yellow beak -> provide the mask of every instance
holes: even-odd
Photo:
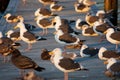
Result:
[[[3,17],[6,18],[6,16]]]
[[[37,17],[35,17],[34,20],[37,21]]]
[[[108,61],[104,61],[104,64],[108,64]]]
[[[49,52],[49,55],[53,55],[54,54],[51,50],[51,52]]]
[[[14,26],[14,29],[17,29],[18,27],[19,26]]]
[[[52,33],[55,34],[58,32],[56,31],[54,32]]]

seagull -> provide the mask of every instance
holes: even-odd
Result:
[[[83,4],[87,5],[88,6],[92,6],[96,4],[96,1],[90,0],[83,0]]]
[[[84,5],[83,3],[79,3],[75,2],[74,5],[75,11],[81,13],[85,13],[91,10],[91,7],[89,6]]]
[[[120,59],[120,53],[112,50],[108,50],[104,47],[101,47],[99,50],[98,55],[99,59],[103,60],[107,60],[111,58],[113,58]]]
[[[112,78],[112,80],[116,80],[120,78],[120,61],[115,60],[117,59],[111,58],[104,62],[106,65],[107,63],[106,68],[108,70],[105,71],[105,75],[108,77]]]
[[[50,6],[50,10],[53,11],[59,11],[63,10],[64,6],[56,4],[54,1]]]
[[[34,15],[37,17],[38,16],[43,16],[44,18],[48,18],[52,16],[55,16],[57,14],[52,14],[54,13],[49,10],[50,9],[44,8],[39,8],[35,11]]]
[[[97,54],[98,54],[99,49],[97,48],[88,47],[87,45],[83,44],[80,50],[80,56],[83,57],[92,57],[96,55]]]
[[[9,13],[7,13],[4,17],[8,23],[15,23],[19,21],[19,17],[21,16],[12,15]]]
[[[13,48],[14,45],[10,45],[6,43],[5,45],[2,39],[0,39],[0,53],[3,57],[3,61],[4,63],[10,60],[8,58],[7,56],[9,56],[13,50],[14,46]]]
[[[50,54],[54,56],[53,59],[53,63],[54,61],[53,65],[54,64],[56,68],[63,72],[64,72],[64,80],[68,80],[68,73],[71,72],[78,71],[85,70],[85,71],[89,69],[84,68],[81,64],[76,62],[69,58],[66,58],[62,56],[62,50],[60,48],[56,48],[52,51],[51,52]]]
[[[88,12],[85,17],[86,22],[91,26],[94,26],[94,23],[99,20],[99,17],[97,16],[92,15],[92,13]]]
[[[1,39],[3,44],[11,45],[15,47],[13,48],[16,48],[20,46],[20,43],[16,43],[9,38],[5,36],[3,36],[3,34],[0,30],[0,39]]]
[[[46,18],[39,16],[35,18],[36,22],[36,23],[39,27],[43,29],[42,34],[43,35],[48,33],[48,30],[46,29],[50,28],[54,28],[54,23],[50,20]]]
[[[0,30],[0,52],[3,56],[4,60],[3,62],[7,62],[8,61],[6,56],[8,56],[13,50],[13,48],[17,48],[22,45],[19,44],[21,43],[16,43],[9,38],[5,36],[3,36],[3,34]]]
[[[89,27],[89,25],[86,21],[79,19],[76,20],[76,26],[75,24],[76,29],[81,30],[84,25],[88,25]]]
[[[120,31],[116,31],[112,28],[108,28],[107,30],[106,37],[107,41],[108,41],[113,44],[116,44],[116,48],[115,48],[117,51],[118,47],[119,43],[120,45],[120,41],[119,34],[120,36]]]
[[[29,71],[28,73],[23,76],[23,80],[44,80],[44,78],[40,77],[36,74],[35,73],[34,71]]]
[[[55,2],[56,3],[59,1],[49,0],[37,0],[44,5],[44,6],[49,5]]]
[[[21,40],[20,36],[20,32],[19,31],[9,30],[6,32],[6,36],[12,40],[12,41],[17,42],[15,41],[20,41]]]
[[[94,24],[93,29],[97,34],[102,35],[106,34],[107,29],[111,27],[110,25],[105,22],[96,21]]]
[[[41,59],[44,60],[50,60],[51,56],[49,53],[50,51],[45,48],[41,50]]]
[[[67,45],[64,46],[64,49],[81,49],[81,48],[84,43],[85,42],[80,42],[79,44],[75,44]]]
[[[17,24],[14,28],[14,29],[19,28],[20,28],[20,36],[21,40],[22,40],[27,43],[28,43],[28,49],[27,47],[26,51],[30,51],[28,50],[32,49],[32,44],[38,42],[36,41],[47,40],[45,38],[38,36],[37,36],[34,34],[28,31],[25,27],[24,23],[22,21],[18,23]]]
[[[89,27],[88,25],[83,25],[82,28],[82,35],[85,36],[98,36],[98,35],[93,29],[93,27]]]
[[[53,18],[52,22],[55,23],[54,27],[56,31],[59,29],[60,29],[65,33],[70,33],[76,35],[82,34],[81,33],[74,30],[70,25],[70,23],[74,22],[72,21],[70,21],[66,19],[61,19],[61,17],[59,16],[57,16]]]
[[[12,54],[11,59],[11,60],[13,64],[13,65],[22,70],[28,69],[32,69],[40,72],[46,69],[42,67],[41,67],[35,62],[30,58],[21,54],[21,52],[17,49],[16,49],[10,54]],[[20,74],[23,75],[23,73]]]
[[[78,44],[82,41],[83,42],[86,40],[81,40],[75,35],[68,33],[63,33],[62,30],[58,29],[60,30],[58,30],[54,32],[55,36],[55,39],[58,43],[63,44],[71,45],[72,44]]]
[[[105,18],[105,14],[106,14],[104,10],[98,10],[96,14],[96,16],[98,16],[100,18],[104,19]]]

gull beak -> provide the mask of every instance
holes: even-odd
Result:
[[[51,50],[51,52],[49,52],[49,55],[53,55],[54,54]]]
[[[3,17],[6,18],[6,16]]]
[[[34,20],[37,21],[37,17],[35,17]]]
[[[18,27],[19,26],[14,26],[14,29],[17,29]]]
[[[54,32],[52,33],[55,34],[58,32],[56,31]]]
[[[108,64],[108,61],[104,61],[104,64]]]

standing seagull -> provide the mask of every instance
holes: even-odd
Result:
[[[51,54],[55,57],[53,57],[53,62],[55,63],[53,63],[55,66],[57,68],[63,72],[64,72],[64,80],[68,80],[68,72],[71,72],[83,70],[89,70],[85,68],[80,64],[76,62],[69,58],[62,57],[62,50],[59,48],[55,48],[52,52],[51,50]]]
[[[43,35],[48,33],[48,30],[46,29],[50,28],[54,28],[53,22],[50,20],[46,18],[39,16],[37,17],[35,18],[37,19],[35,19],[38,26],[43,29],[42,34]]]
[[[107,29],[106,37],[109,42],[113,44],[116,44],[116,51],[118,48],[119,43],[120,45],[120,36],[119,38],[120,34],[120,31],[116,31],[112,28],[108,28],[110,29]]]
[[[14,65],[18,68],[22,70],[29,69],[33,69],[40,72],[44,70],[46,69],[42,67],[41,68],[38,64],[37,66],[37,63],[36,63],[30,58],[20,54],[22,53],[17,49],[16,49],[11,53],[12,55],[11,60],[13,64]],[[23,75],[23,73],[20,74]]]
[[[54,16],[54,15],[49,9],[45,8],[39,8],[35,11],[34,15],[37,17],[38,16],[44,16],[44,18],[48,18],[52,16]]]
[[[46,39],[39,36],[37,36],[34,34],[28,31],[27,30],[25,27],[24,23],[22,21],[20,22],[13,28],[17,29],[15,28],[20,28],[20,36],[21,40],[22,40],[27,43],[28,43],[28,48],[25,50],[28,51],[32,48],[32,44],[37,42],[38,41],[42,40],[46,40]]]
[[[115,60],[117,59],[111,58],[109,59],[103,63],[107,64],[106,69],[108,70],[105,71],[105,75],[108,77],[112,78],[112,80],[115,80],[120,79],[120,61]]]
[[[50,10],[53,11],[61,11],[64,7],[65,6],[57,5],[54,1],[50,6]]]

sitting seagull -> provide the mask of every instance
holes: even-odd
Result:
[[[37,17],[36,17],[35,21],[36,19],[36,24],[41,28],[43,29],[42,34],[43,35],[48,33],[48,30],[46,29],[50,28],[54,28],[54,23],[50,20],[46,18],[39,16]]]
[[[120,41],[119,34],[120,36],[120,31],[116,31],[112,28],[109,28],[107,29],[106,38],[110,43],[115,44],[116,44],[116,48],[115,48],[117,51],[118,47],[119,43],[120,45]]]
[[[3,36],[2,32],[0,32],[0,52],[3,56],[4,58],[4,62],[5,62],[9,61],[6,59],[6,55],[7,56],[11,53],[13,48],[18,48],[20,45],[20,43],[13,43],[15,42],[10,39],[10,38]]]
[[[32,44],[38,42],[36,41],[46,40],[46,39],[39,36],[37,36],[34,34],[28,31],[25,27],[24,23],[21,21],[13,28],[17,29],[15,28],[20,28],[20,36],[21,40],[22,40],[27,43],[28,43],[28,48],[25,50],[28,51],[31,49],[32,49]]]
[[[55,2],[56,3],[59,1],[51,0],[39,0],[40,3],[44,5],[44,6],[49,5]]]
[[[43,80],[45,79],[41,77],[36,74],[35,73],[34,71],[30,71],[26,74],[25,74],[22,80]]]
[[[45,48],[41,50],[41,59],[44,60],[50,60],[51,56],[49,53],[50,51]]]
[[[85,19],[87,23],[91,26],[94,26],[94,23],[99,20],[99,17],[97,16],[91,15],[93,14],[89,12],[89,13],[86,14]]]
[[[38,16],[43,16],[44,18],[48,18],[52,16],[55,16],[57,14],[52,14],[54,13],[49,10],[50,9],[44,8],[39,8],[35,11],[34,15],[37,17]]]
[[[5,43],[7,44],[4,43],[2,39],[0,39],[0,53],[3,57],[3,61],[4,63],[10,60],[8,58],[7,56],[9,56],[13,50],[13,46],[15,45],[10,44],[12,45]]]
[[[110,25],[105,22],[96,21],[94,24],[93,29],[97,34],[102,35],[106,34],[107,29],[111,27]]]
[[[55,48],[54,50],[49,53],[53,56],[53,63],[57,69],[58,69],[63,72],[64,72],[64,80],[68,80],[68,73],[71,72],[85,70],[89,70],[85,68],[81,65],[81,64],[76,62],[69,58],[66,58],[62,56],[62,50],[59,48]]]
[[[50,5],[50,10],[53,11],[59,11],[63,10],[64,6],[59,5],[54,2]]]
[[[83,4],[88,5],[86,6],[91,6],[96,4],[96,1],[90,0],[83,0]]]
[[[104,47],[101,47],[99,50],[98,55],[99,59],[104,60],[108,60],[109,58],[113,58],[120,59],[120,53],[112,50],[108,50]]]
[[[19,47],[20,45],[20,43],[16,43],[9,38],[5,36],[3,36],[3,34],[0,30],[0,39],[1,39],[3,44],[12,45],[15,47]]]
[[[82,42],[80,41],[84,42],[86,40],[81,40],[76,36],[72,34],[68,33],[63,33],[62,30],[58,29],[60,30],[58,30],[54,33],[55,35],[55,39],[58,43],[63,44],[71,45],[72,44],[78,44]]]
[[[82,45],[81,49],[80,50],[80,56],[83,57],[92,57],[96,55],[97,53],[98,55],[99,49],[90,47],[89,47],[86,45]]]
[[[76,29],[81,30],[84,25],[88,25],[89,27],[89,25],[86,21],[79,19],[76,20],[76,26],[75,24]]]
[[[93,27],[89,27],[88,25],[83,25],[82,28],[82,35],[85,36],[98,36],[98,35],[93,29]]]
[[[6,36],[15,42],[18,41],[20,41],[21,40],[20,36],[20,32],[18,31],[9,30],[6,32]]]
[[[75,2],[74,7],[76,12],[83,13],[87,12],[91,10],[91,7],[83,4],[84,3],[79,3]]]
[[[8,23],[15,23],[19,21],[19,18],[20,16],[11,15],[10,13],[7,13],[4,17]]]
[[[12,54],[11,59],[11,60],[13,64],[13,65],[22,70],[28,69],[32,69],[40,72],[46,69],[42,67],[41,67],[35,62],[30,58],[21,54],[21,52],[17,49],[16,49],[10,54]],[[23,75],[23,73],[20,74]]]
[[[104,62],[106,65],[107,63],[106,68],[105,75],[110,78],[112,78],[112,80],[115,80],[120,79],[120,61],[115,60],[117,59],[111,58]]]

